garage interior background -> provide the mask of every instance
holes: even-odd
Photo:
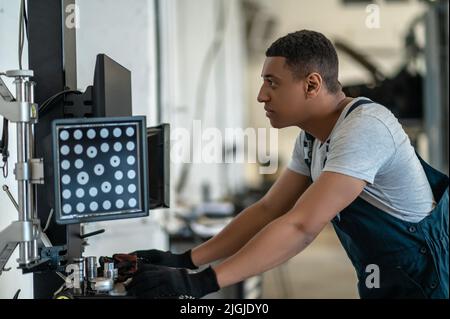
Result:
[[[372,92],[374,99],[395,101],[395,110],[420,154],[434,166],[448,173],[448,1],[395,0],[389,1],[330,0],[318,2],[298,0],[77,0],[77,87],[83,91],[92,81],[96,54],[102,51],[132,71],[133,115],[146,115],[148,126],[170,122],[172,131],[178,128],[191,129],[193,119],[201,119],[203,128],[214,127],[222,131],[228,128],[270,128],[261,106],[256,100],[265,50],[272,41],[289,32],[306,28],[322,32],[336,43],[340,60],[340,81],[349,92]],[[182,250],[204,239],[205,226],[219,227],[228,221],[227,217],[212,221],[200,218],[214,204],[234,214],[260,197],[289,160],[298,128],[279,130],[276,145],[267,137],[267,146],[250,142],[245,145],[250,149],[277,147],[280,167],[274,175],[260,175],[258,168],[265,163],[190,164],[189,174],[184,175],[186,164],[171,162],[171,209],[152,210],[147,218],[84,224],[86,232],[106,228],[106,233],[88,239],[84,255],[102,256],[151,248]],[[220,292],[209,297],[282,298],[357,298],[356,275],[333,231],[329,226],[308,249],[285,264],[242,286]],[[0,0],[0,70],[17,69],[17,48],[19,1]],[[16,267],[17,249],[7,265],[13,269],[0,275],[0,298],[11,298],[21,288],[20,298],[33,298],[33,274],[23,275]],[[0,229],[6,227],[18,214],[4,192],[0,192]],[[10,163],[16,162],[15,125],[10,125]],[[17,190],[11,164],[10,173],[5,182],[15,195]],[[239,147],[231,142],[224,148],[228,153]],[[28,60],[25,41],[24,62]],[[7,82],[8,88],[13,89],[13,82]]]

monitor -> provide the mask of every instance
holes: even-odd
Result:
[[[106,55],[104,54],[98,54],[97,56],[94,74],[94,79],[92,97],[93,102],[92,113],[92,117],[115,117],[132,116],[132,95],[131,72],[127,69]]]
[[[162,124],[162,125],[147,128],[148,160],[149,184],[149,208],[151,209],[169,207],[170,205],[170,124]]]
[[[55,190],[55,216],[58,224],[67,224],[148,216],[148,188],[149,180],[147,158],[146,119],[142,115],[132,117],[102,118],[78,118],[53,120],[52,127],[53,167]]]

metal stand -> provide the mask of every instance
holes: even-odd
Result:
[[[18,221],[14,222],[0,233],[0,275],[16,247],[19,246],[19,257],[17,261],[20,268],[27,268],[39,261],[38,242],[41,232],[39,219],[37,218],[35,197],[36,191],[36,184],[43,184],[43,160],[34,158],[34,125],[37,121],[37,106],[34,102],[34,82],[29,81],[29,77],[33,77],[33,71],[25,70],[7,71],[4,75],[15,79],[16,91],[16,100],[5,99],[5,96],[13,96],[1,81],[2,98],[0,102],[0,114],[9,120],[17,124],[17,161],[14,171],[18,185],[18,199],[17,204],[9,193],[10,198],[18,210]]]

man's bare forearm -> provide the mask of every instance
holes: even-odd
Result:
[[[289,220],[285,215],[272,222],[264,228],[236,253],[218,265],[214,267],[219,285],[222,288],[234,284],[254,275],[259,274],[279,265],[297,254],[306,248],[314,239],[318,233],[309,233]]]
[[[234,254],[242,247],[257,233],[265,226],[277,217],[260,201],[245,209],[238,215],[218,234],[206,242],[197,247],[192,250],[192,260],[195,265],[199,266],[210,263],[214,261],[228,257]]]
[[[220,264],[214,267],[220,288],[236,283],[254,275],[259,274],[280,264],[299,253],[309,245],[330,221],[341,211],[355,200],[364,189],[366,181],[334,172],[323,172],[315,183],[305,191],[291,210],[269,224],[248,242],[243,248]]]

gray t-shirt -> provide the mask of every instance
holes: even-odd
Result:
[[[335,125],[329,137],[329,144],[315,140],[313,145],[311,170],[313,182],[317,179],[322,171],[327,171],[339,173],[365,180],[367,184],[360,197],[381,210],[405,221],[416,223],[426,217],[434,207],[435,203],[432,192],[424,171],[407,135],[395,116],[385,107],[376,103],[372,103],[361,105],[354,110],[345,118],[348,110],[361,97],[355,99],[346,106]],[[289,169],[303,175],[310,176],[310,171],[304,160],[304,132],[302,131],[296,141],[291,161],[288,166]]]

